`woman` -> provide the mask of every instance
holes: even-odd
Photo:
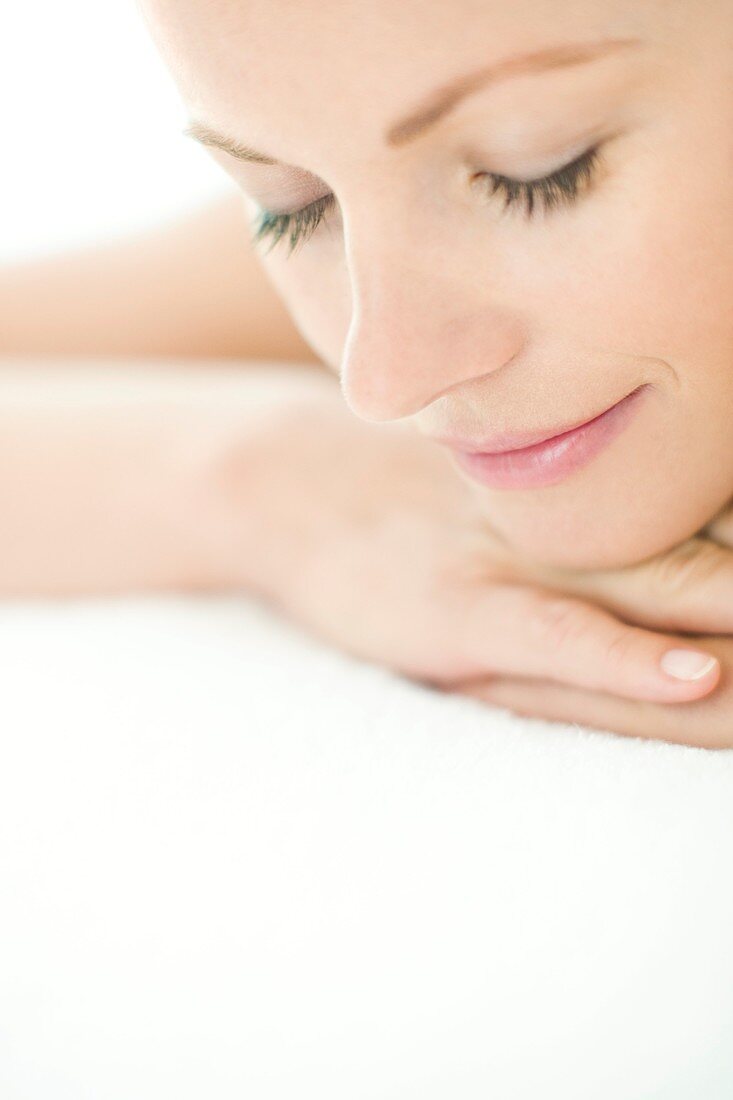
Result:
[[[729,190],[733,123],[732,12],[728,1],[628,0],[414,3],[145,0],[143,13],[192,113],[190,129],[242,189],[260,256],[249,269],[249,294],[232,307],[250,342],[237,355],[319,360],[331,371],[269,368],[180,390],[173,417],[154,405],[135,429],[151,449],[138,472],[134,505],[106,492],[93,431],[79,497],[80,515],[91,491],[105,501],[94,564],[78,574],[63,560],[57,587],[130,584],[247,584],[335,643],[430,683],[540,716],[698,745],[733,746],[733,693],[723,672],[733,655],[732,530],[726,507],[733,487],[733,311],[733,219]],[[174,316],[179,332],[92,342],[91,351],[198,351],[185,304]],[[22,338],[22,278],[16,274],[9,351],[49,350]],[[105,455],[129,454],[131,434],[117,415],[117,436],[104,433]],[[254,265],[261,264],[299,330],[288,330]],[[174,578],[170,564],[184,543],[192,553]],[[38,302],[38,271],[24,285]],[[204,267],[207,292],[222,284]],[[57,339],[51,350],[85,350]],[[171,521],[154,539],[162,511]],[[114,556],[121,528],[126,554]]]

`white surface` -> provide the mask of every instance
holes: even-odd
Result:
[[[317,1098],[321,1100],[728,1100],[733,1093],[733,894],[731,883],[733,756],[516,719],[471,700],[445,696],[325,648],[248,599],[163,599],[4,605],[0,613],[0,1094],[4,1100],[216,1100]]]

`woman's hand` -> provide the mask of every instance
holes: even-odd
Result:
[[[301,416],[287,428],[288,454],[298,456],[297,469],[290,469],[293,488],[289,565],[272,583],[270,593],[289,614],[322,638],[359,657],[376,662],[439,689],[471,695],[526,714],[584,723],[624,733],[709,745],[733,744],[733,689],[719,684],[722,669],[733,656],[733,569],[731,548],[703,536],[632,568],[585,574],[525,567],[477,512],[476,498],[440,449],[404,426],[363,424],[341,407],[340,401],[319,409],[316,416]],[[701,651],[702,673],[684,656]],[[670,672],[662,667],[662,657],[671,649]],[[700,631],[702,639],[683,636]]]
[[[456,686],[453,690],[530,717],[577,723],[604,730],[711,748],[733,747],[733,639],[720,634],[700,639],[706,651],[716,655],[725,673],[713,692],[697,700],[674,707],[613,697],[613,693],[583,690],[555,682],[516,676],[481,677]],[[573,592],[596,593],[605,605],[648,625],[687,622],[689,631],[715,630],[716,614],[712,606],[705,609],[698,600],[702,593],[720,590],[721,606],[727,605],[721,588],[728,585],[733,544],[733,507],[727,506],[697,536],[639,566],[614,572],[567,575],[567,583]],[[654,610],[660,595],[667,597],[662,619]]]

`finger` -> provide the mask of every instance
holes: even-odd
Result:
[[[705,536],[716,542],[726,548],[733,549],[733,507],[729,506],[708,524],[704,530]]]
[[[477,670],[463,674],[460,681],[485,674],[505,674],[546,678],[598,691],[606,691],[626,697],[672,703],[698,698],[714,690],[720,675],[720,664],[714,654],[672,635],[657,634],[623,622],[602,608],[578,599],[527,586],[496,584],[474,602],[460,629],[461,641]]]
[[[591,598],[622,618],[653,629],[716,634],[733,634],[733,551],[705,537],[696,536],[663,553],[638,564],[615,570],[579,572],[560,570],[545,570],[546,580],[575,595]]]
[[[733,698],[728,691],[723,704],[716,696],[672,708],[646,701],[635,701],[546,681],[506,677],[492,678],[456,686],[451,693],[466,695],[526,717],[565,723],[605,732],[712,749],[733,748]]]

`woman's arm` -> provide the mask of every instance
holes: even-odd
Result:
[[[236,193],[157,229],[63,255],[0,268],[0,355],[41,355],[157,357],[163,356],[239,359],[275,359],[317,363],[317,357],[303,340],[273,288],[249,242],[249,230],[242,198]]]
[[[261,596],[314,633],[345,651],[444,689],[467,692],[492,683],[500,691],[507,676],[583,689],[576,714],[600,725],[613,713],[615,730],[715,747],[732,744],[733,692],[719,665],[693,681],[664,671],[660,659],[669,648],[711,652],[729,664],[731,643],[718,635],[732,631],[733,554],[702,539],[693,549],[706,568],[690,571],[691,553],[685,552],[678,577],[664,560],[584,580],[585,597],[572,596],[573,575],[547,587],[492,533],[487,517],[436,446],[400,424],[365,424],[348,411],[334,376],[302,364],[248,364],[248,368],[146,363],[35,364],[29,359],[0,369],[0,597],[152,590],[243,590]],[[630,623],[614,614],[613,605],[633,611]],[[582,701],[592,693],[598,710],[583,712]],[[679,628],[706,633],[698,640],[673,632]],[[612,711],[615,696],[626,705]],[[574,719],[572,691],[567,715]]]
[[[284,459],[286,417],[307,420],[312,405],[343,405],[336,379],[305,364],[248,364],[246,371],[213,363],[203,365],[115,362],[82,364],[26,360],[14,367],[8,359],[0,369],[0,597],[107,593],[157,589],[179,590],[247,588],[253,592],[272,591],[281,554],[292,554],[289,523],[296,515],[302,486],[292,462]]]

